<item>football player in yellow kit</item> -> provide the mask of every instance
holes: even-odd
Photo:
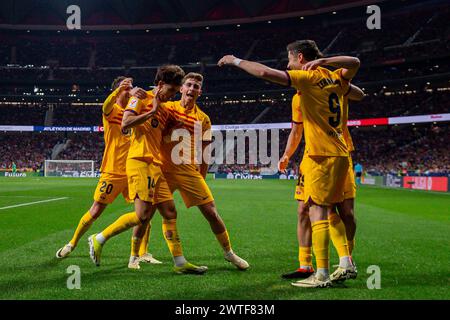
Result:
[[[179,124],[165,134],[161,148],[162,168],[163,176],[155,202],[156,206],[163,216],[168,212],[176,212],[172,193],[178,189],[187,208],[197,206],[209,223],[211,228],[223,250],[225,259],[241,270],[249,269],[249,264],[245,260],[236,255],[232,249],[227,229],[217,210],[212,194],[205,180],[209,165],[203,161],[203,156],[196,165],[196,152],[195,125],[200,129],[197,134],[201,134],[200,142],[202,149],[212,141],[211,132],[211,123],[209,117],[199,107],[196,102],[201,93],[203,81],[203,75],[196,73],[190,73],[185,76],[180,90],[182,95],[181,100],[170,102],[173,106]],[[173,131],[178,129],[187,130],[189,138],[180,142],[171,140]],[[180,156],[173,149],[180,145],[187,154]],[[146,252],[147,241],[142,241],[140,252]],[[143,239],[149,239],[145,235]],[[149,232],[150,225],[146,232]]]
[[[347,56],[339,56],[324,58],[314,41],[308,40],[300,40],[287,45],[289,63],[288,67],[292,70],[284,71],[271,68],[259,63],[240,59],[228,54],[219,60],[218,66],[233,65],[257,77],[286,86],[291,86],[301,92],[300,107],[302,112],[306,145],[305,150],[306,156],[304,160],[307,173],[304,180],[305,194],[305,201],[309,209],[309,214],[312,230],[312,244],[316,259],[317,271],[306,279],[295,282],[294,286],[313,288],[331,286],[332,281],[348,273],[353,273],[355,268],[352,262],[345,237],[345,231],[339,230],[342,245],[339,249],[340,265],[339,274],[329,274],[329,252],[330,226],[328,218],[335,204],[342,202],[344,198],[344,183],[349,165],[349,151],[343,135],[344,127],[342,121],[344,98],[349,86],[349,82],[356,74],[360,65],[359,59]],[[334,71],[323,68],[326,64],[338,69]]]
[[[61,259],[66,257],[74,250],[83,234],[88,230],[95,220],[99,217],[109,204],[113,202],[121,193],[127,202],[131,202],[128,193],[128,187],[126,171],[126,161],[130,144],[130,134],[122,132],[121,126],[124,110],[130,97],[134,96],[143,100],[146,96],[146,92],[142,89],[137,87],[133,88],[132,85],[133,79],[121,76],[115,79],[112,85],[112,92],[103,103],[102,110],[102,118],[103,122],[105,147],[100,171],[101,175],[96,188],[94,196],[94,201],[91,207],[82,217],[70,241],[56,252],[56,257]],[[159,261],[153,258],[151,253],[142,258],[152,263],[159,263]]]
[[[101,252],[104,245],[110,238],[135,226],[140,226],[133,230],[129,268],[139,269],[139,248],[149,222],[153,216],[154,212],[153,208],[163,176],[161,169],[160,148],[163,132],[176,124],[176,120],[173,109],[165,103],[178,92],[185,73],[178,65],[166,65],[158,68],[155,80],[156,88],[146,92],[146,99],[131,98],[124,112],[122,123],[122,130],[128,130],[132,128],[129,151],[126,163],[126,170],[128,182],[129,198],[134,200],[135,212],[123,215],[101,232],[90,236],[89,240],[90,254],[92,260],[96,265],[100,265]],[[163,221],[164,236],[174,260],[174,271],[178,273],[203,273],[208,269],[204,266],[196,266],[186,261],[183,254],[176,224],[176,216],[171,212],[164,212]]]
[[[312,251],[311,226],[308,215],[308,211],[304,201],[304,187],[303,183],[305,172],[304,167],[300,163],[299,172],[299,177],[295,192],[295,199],[298,200],[298,213],[297,234],[299,246],[298,257],[300,266],[295,271],[283,274],[282,277],[286,279],[296,279],[309,277],[314,271],[312,264]],[[341,219],[344,223],[346,231],[348,248],[351,256],[353,247],[350,245],[355,233],[356,225],[354,222],[353,205],[356,194],[356,188],[352,166],[350,165],[345,181],[344,194],[344,201],[338,205],[339,209],[339,217],[334,212],[329,216],[330,224],[330,234],[332,242],[337,246],[340,244],[334,239],[335,231],[333,228],[342,228]],[[285,171],[287,167],[289,160],[296,150],[301,140],[303,131],[303,124],[300,106],[301,95],[297,91],[292,100],[292,129],[283,155],[280,159],[278,166],[280,171]],[[364,92],[357,86],[351,85],[345,95],[349,100],[359,101],[364,98]],[[345,139],[350,151],[354,150],[347,124],[348,116],[348,101],[344,102],[344,115],[346,115],[343,120],[345,126],[344,133]],[[351,155],[349,159],[351,163]]]

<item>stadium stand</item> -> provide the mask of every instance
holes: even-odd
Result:
[[[277,68],[285,68],[287,63],[285,49],[287,43],[300,38],[313,38],[327,55],[350,54],[358,56],[362,62],[362,67],[353,83],[365,89],[367,96],[361,103],[351,103],[349,119],[406,116],[445,113],[450,109],[449,65],[450,47],[449,29],[450,9],[446,1],[412,1],[407,4],[385,4],[387,13],[383,18],[383,27],[389,28],[390,33],[358,27],[366,21],[353,18],[366,7],[356,6],[333,15],[329,12],[301,18],[297,16],[278,20],[247,23],[238,26],[234,24],[185,28],[123,30],[119,33],[113,29],[70,32],[35,28],[28,30],[5,29],[0,36],[0,69],[3,76],[0,80],[0,125],[71,126],[101,126],[101,103],[110,91],[110,83],[117,75],[133,76],[135,84],[147,89],[151,86],[157,66],[164,63],[180,63],[186,71],[202,72],[206,77],[201,104],[205,112],[209,114],[213,124],[230,124],[290,122],[291,107],[290,102],[293,90],[254,79],[232,68],[220,69],[214,65],[223,54],[231,53],[243,58],[258,60]],[[351,128],[356,146],[355,158],[374,174],[391,172],[432,174],[449,172],[448,146],[449,130],[445,125],[424,124],[368,128]],[[58,155],[59,159],[93,159],[98,169],[102,154],[103,143],[101,133],[36,133],[2,132],[0,136],[0,169],[8,169],[14,160],[21,170],[40,170],[44,159],[51,157],[53,147],[58,143],[70,141],[64,151]],[[221,166],[218,170],[258,170],[258,168]],[[229,17],[218,9],[215,14],[206,14],[205,19]],[[290,131],[284,130],[282,134],[282,148]],[[291,166],[294,173],[300,159],[297,157]],[[110,18],[119,26],[126,23],[119,19]],[[263,12],[277,12],[280,8],[272,7]]]

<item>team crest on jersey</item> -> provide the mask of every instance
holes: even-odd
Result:
[[[132,108],[136,108],[138,100],[136,98],[132,98],[129,104],[129,107]]]
[[[151,120],[151,125],[153,128],[157,128],[159,124],[159,123],[158,119],[154,118]]]

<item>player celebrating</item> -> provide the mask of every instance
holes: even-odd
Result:
[[[132,83],[133,79],[122,76],[115,79],[112,84],[112,92],[103,103],[102,110],[102,116],[104,131],[105,148],[101,168],[100,167],[101,176],[97,185],[94,196],[94,201],[90,209],[82,216],[71,240],[56,252],[56,257],[61,259],[66,257],[74,250],[83,234],[87,231],[95,220],[100,216],[107,206],[117,198],[119,194],[122,194],[126,201],[129,202],[127,178],[125,169],[128,152],[130,144],[130,139],[129,135],[122,132],[121,125],[124,109],[130,97],[134,96],[142,99],[146,97],[146,93],[143,89],[136,87],[132,89]],[[142,258],[151,263],[159,263],[161,262],[153,258],[151,253]]]
[[[283,274],[282,277],[288,279],[308,278],[313,273],[311,244],[311,226],[308,215],[308,210],[304,202],[304,187],[303,182],[305,172],[301,170],[303,169],[300,163],[299,172],[299,177],[295,193],[295,199],[298,200],[298,213],[297,234],[299,245],[299,259],[300,267],[293,272]],[[347,237],[348,248],[350,256],[352,256],[354,231],[356,226],[354,222],[353,207],[354,200],[356,193],[356,188],[351,165],[346,177],[344,191],[344,201],[338,205],[339,211],[339,216],[333,211],[328,217],[330,224],[330,237],[335,247],[339,250],[343,244],[339,241],[344,238],[338,236],[343,232],[336,231],[339,228],[345,228]],[[297,91],[292,100],[292,129],[283,155],[280,159],[278,166],[280,171],[285,171],[290,158],[297,148],[301,140],[303,129],[302,117],[300,107],[300,93]],[[344,96],[344,115],[346,115],[343,120],[344,128],[344,136],[350,152],[354,150],[353,145],[347,124],[348,117],[348,103],[347,99],[358,101],[362,100],[364,96],[364,92],[358,87],[354,85],[350,85],[348,92]],[[351,155],[348,160],[351,162]],[[344,225],[341,223],[344,219]],[[355,277],[355,274],[350,275]]]
[[[126,164],[126,169],[128,180],[129,195],[134,201],[136,211],[123,215],[100,233],[89,236],[90,257],[96,265],[100,265],[101,252],[104,245],[110,238],[134,226],[140,226],[133,231],[131,255],[129,263],[129,268],[139,269],[139,248],[147,226],[154,213],[153,206],[163,177],[161,172],[160,147],[163,132],[175,124],[174,111],[164,104],[179,91],[184,72],[179,66],[171,65],[159,67],[154,81],[157,87],[147,93],[147,97],[143,100],[135,98],[130,99],[123,116],[122,123],[122,130],[132,129],[131,141]],[[168,217],[163,215],[164,221],[171,221],[170,225],[163,223],[164,235],[174,260],[175,265],[174,270],[178,273],[204,273],[208,268],[203,266],[199,267],[187,262],[182,252],[181,243],[178,235],[175,217],[169,213]]]
[[[294,41],[287,46],[289,63],[288,67],[294,70],[284,71],[273,69],[259,63],[244,60],[228,55],[219,60],[218,65],[234,65],[257,77],[286,86],[291,86],[301,92],[302,98],[300,104],[303,117],[306,144],[305,151],[307,156],[304,160],[304,167],[308,173],[305,177],[305,200],[309,209],[309,214],[312,230],[312,245],[316,257],[317,271],[306,279],[293,283],[293,285],[301,287],[326,287],[332,285],[329,273],[329,243],[330,237],[328,215],[335,204],[344,201],[344,181],[349,165],[348,158],[349,154],[347,145],[343,136],[343,125],[342,120],[344,96],[348,89],[350,79],[357,73],[360,63],[356,57],[340,56],[323,58],[314,41],[308,40]],[[344,253],[340,257],[340,268],[350,272],[354,269],[346,243],[343,247]],[[328,65],[339,68],[334,72],[322,67]]]
[[[184,77],[181,89],[182,98],[178,101],[172,102],[176,115],[180,124],[167,133],[163,138],[163,142],[161,150],[163,176],[155,202],[159,211],[165,216],[169,212],[174,212],[176,217],[175,204],[173,198],[173,191],[179,190],[187,209],[196,205],[209,223],[212,231],[223,249],[225,259],[241,270],[249,269],[249,265],[246,261],[235,254],[232,249],[227,229],[216,208],[212,194],[205,180],[209,165],[203,162],[203,156],[198,167],[195,163],[196,151],[195,133],[193,128],[200,123],[200,129],[202,149],[211,142],[211,123],[209,118],[198,106],[196,102],[202,91],[203,75],[196,73],[189,73]],[[190,151],[188,155],[184,154],[176,159],[172,159],[174,147],[179,143],[171,140],[173,130],[181,128],[187,130],[190,136],[189,140],[181,142]],[[147,245],[147,241],[142,241],[140,251],[145,252]],[[163,225],[173,222],[165,220]],[[146,234],[150,231],[149,226]]]

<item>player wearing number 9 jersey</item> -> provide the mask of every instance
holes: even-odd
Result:
[[[115,79],[112,85],[113,91],[104,102],[102,108],[102,118],[103,122],[105,146],[102,163],[100,169],[101,175],[94,194],[94,202],[90,209],[83,215],[78,225],[70,242],[56,252],[56,258],[65,258],[74,250],[83,234],[87,231],[95,220],[100,216],[110,202],[111,204],[121,193],[127,202],[131,202],[128,193],[128,187],[126,171],[126,161],[130,144],[130,136],[129,132],[123,132],[121,126],[124,109],[130,97],[133,95],[140,98],[145,98],[146,94],[144,90],[140,88],[132,88],[132,79],[121,76]]]
[[[309,212],[304,202],[304,176],[308,171],[303,162],[299,166],[299,178],[295,190],[295,199],[298,200],[298,215],[297,234],[299,245],[298,257],[300,265],[295,271],[283,274],[282,277],[288,279],[293,279],[306,278],[313,274],[312,255],[311,225],[309,219]],[[345,201],[337,205],[339,214],[333,212],[328,216],[330,223],[330,234],[333,244],[339,253],[344,243],[339,242],[346,239],[341,236],[336,239],[335,235],[340,233],[338,228],[345,228],[347,237],[347,243],[350,257],[352,254],[356,225],[353,212],[353,206],[356,190],[352,165],[350,165],[345,179],[344,194]],[[301,93],[297,92],[292,99],[292,128],[285,151],[279,162],[279,170],[284,171],[288,164],[289,160],[297,149],[302,137],[303,127],[303,121],[300,106]],[[364,98],[364,94],[362,90],[355,85],[351,85],[344,97],[343,115],[344,133],[344,137],[350,152],[354,150],[352,140],[347,126],[348,114],[348,100],[360,101]],[[356,271],[352,276],[356,278]],[[349,162],[352,163],[350,155]]]
[[[342,121],[344,94],[348,91],[349,81],[357,73],[360,63],[356,57],[340,56],[323,58],[315,42],[310,40],[300,40],[287,45],[289,71],[277,70],[255,62],[239,59],[231,55],[225,56],[219,60],[218,65],[234,65],[257,77],[287,86],[291,86],[301,93],[300,107],[302,112],[306,144],[305,151],[307,156],[305,168],[309,171],[304,180],[305,192],[305,201],[309,208],[309,216],[312,228],[312,243],[316,258],[317,272],[306,279],[292,284],[296,286],[313,288],[330,286],[334,276],[329,274],[329,248],[330,234],[328,216],[334,204],[340,202],[344,199],[343,183],[349,166],[347,145],[343,136],[343,126]],[[354,268],[349,255],[347,244],[340,255],[340,265],[346,271]],[[325,65],[336,67],[336,72],[321,67]],[[341,236],[345,237],[345,231]]]

